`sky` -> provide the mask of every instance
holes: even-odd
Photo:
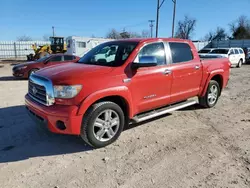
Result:
[[[148,20],[156,20],[156,6],[157,0],[0,0],[0,40],[5,41],[12,40],[16,40],[18,36],[26,35],[32,37],[33,40],[42,40],[44,35],[48,36],[52,35],[52,26],[55,26],[55,35],[67,37],[72,35],[77,36],[90,37],[93,35],[97,37],[105,37],[108,31],[113,28],[120,30],[126,30],[140,33],[143,30],[149,30],[149,25]],[[250,20],[250,0],[177,0],[176,13],[176,23],[186,15],[197,20],[195,31],[191,39],[198,40],[205,36],[209,31],[214,30],[219,26],[224,28],[229,31],[228,24],[235,20],[241,15],[246,15]],[[166,0],[160,9],[159,32],[159,37],[171,37],[173,5],[172,0]]]

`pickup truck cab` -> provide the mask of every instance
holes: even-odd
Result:
[[[36,72],[30,76],[28,93],[25,97],[26,105],[29,115],[43,126],[55,133],[65,134],[80,135],[86,143],[96,148],[105,146],[115,141],[119,136],[125,126],[132,122],[140,122],[198,103],[205,107],[211,108],[216,104],[223,88],[225,88],[229,79],[230,63],[227,58],[222,58],[201,60],[193,43],[188,40],[174,39],[155,38],[151,39],[133,39],[113,41],[103,43],[97,46],[84,55],[78,62],[44,69]],[[105,47],[116,51],[111,54],[112,58],[108,55],[98,55],[103,52]]]
[[[28,62],[15,65],[12,69],[12,72],[13,76],[21,78],[27,78],[33,73],[40,69],[47,67],[56,65],[60,65],[63,63],[75,62],[79,60],[79,57],[72,55],[57,54],[53,54],[41,58],[35,61],[30,61]]]

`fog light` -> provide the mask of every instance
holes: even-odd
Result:
[[[64,122],[59,120],[59,121],[56,122],[56,127],[61,130],[65,130],[66,128],[65,123]]]

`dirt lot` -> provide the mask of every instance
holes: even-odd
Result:
[[[197,187],[237,187],[241,188],[250,187],[250,65],[246,65],[239,69],[233,68],[229,85],[224,91],[216,107],[212,109],[201,109],[196,106],[176,112],[152,121],[131,127],[125,130],[117,142],[105,148],[94,150],[84,145],[80,137],[56,135],[39,130],[26,113],[24,106],[24,96],[27,91],[27,80],[12,80],[10,65],[6,65],[0,69],[0,188],[20,187],[24,188],[45,187],[74,188],[79,187],[90,188],[94,187],[111,188],[116,187],[129,188],[152,187],[161,188],[174,187],[178,188]]]

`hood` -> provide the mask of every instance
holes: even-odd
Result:
[[[29,62],[21,63],[14,66],[15,67],[19,67],[28,66],[29,65],[39,63],[35,61],[31,61]]]
[[[66,63],[66,64],[54,66],[42,69],[36,72],[35,74],[45,77],[49,79],[54,83],[61,84],[67,84],[75,82],[79,82],[79,80],[82,80],[87,77],[94,76],[99,76],[103,74],[106,74],[112,71],[113,67],[90,65],[78,63]]]

